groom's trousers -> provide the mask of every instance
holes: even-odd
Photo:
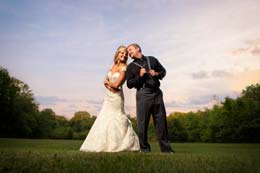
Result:
[[[168,140],[168,133],[166,117],[166,112],[163,100],[163,96],[162,92],[159,88],[157,89],[144,88],[137,90],[136,95],[137,119],[138,133],[138,134],[141,151],[151,151],[151,148],[148,142],[148,134],[147,136],[148,127],[151,115],[152,115],[155,128],[156,128],[156,132],[157,138],[159,142],[160,148],[162,152],[168,152],[173,151]]]

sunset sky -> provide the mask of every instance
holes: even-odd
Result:
[[[227,96],[236,98],[246,86],[260,82],[260,0],[221,0],[217,1],[207,0],[118,0],[72,0],[0,0],[0,65],[8,70],[11,75],[27,83],[32,90],[37,101],[40,105],[40,109],[51,108],[58,114],[71,118],[76,111],[87,111],[96,116],[101,108],[105,91],[103,82],[110,66],[113,62],[113,58],[116,48],[121,45],[127,45],[131,43],[139,43],[142,48],[144,55],[151,55],[156,57],[167,70],[167,75],[161,82],[167,114],[176,111],[186,111],[202,109],[211,106],[217,101],[222,101]],[[135,116],[135,90],[130,90],[124,85],[125,107],[127,113]],[[129,57],[128,64],[132,61]]]

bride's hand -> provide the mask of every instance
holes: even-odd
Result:
[[[106,85],[106,88],[110,91],[114,93],[116,93],[120,91],[120,89],[117,89],[113,88],[108,85]]]
[[[106,86],[109,86],[109,80],[107,78],[104,82],[105,87]]]
[[[104,84],[105,87],[109,90],[114,93],[116,93],[120,91],[120,89],[117,89],[110,86],[110,83],[108,79],[105,79]]]

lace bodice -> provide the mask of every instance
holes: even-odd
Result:
[[[108,76],[109,81],[114,82],[116,82],[120,75],[120,72],[118,71],[113,73],[110,68],[110,72],[109,70],[107,77]],[[119,70],[122,71],[126,71],[126,66],[124,66]]]
[[[117,72],[112,73],[112,71],[109,71],[108,76],[109,81],[114,82],[119,78],[120,74],[121,73]]]

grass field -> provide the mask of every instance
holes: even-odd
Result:
[[[176,152],[175,154],[166,154],[160,153],[158,143],[152,143],[152,152],[150,153],[129,152],[111,153],[83,153],[78,150],[83,141],[75,140],[48,140],[16,139],[0,139],[0,172],[58,172],[125,172],[167,172],[186,173],[197,172],[195,173],[217,172],[240,173],[260,172],[260,144],[217,144],[195,143],[173,143],[172,145]]]

